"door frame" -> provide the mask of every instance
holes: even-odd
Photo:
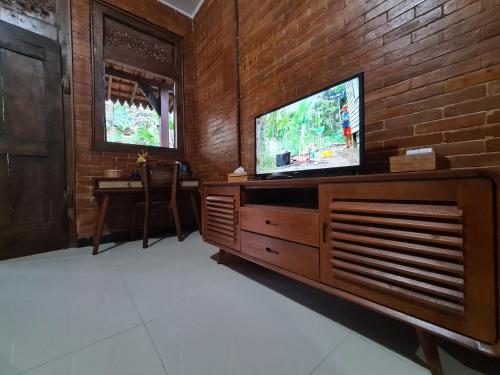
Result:
[[[71,0],[56,0],[56,27],[58,36],[55,40],[44,35],[26,29],[19,25],[4,21],[0,24],[5,25],[5,29],[15,28],[16,32],[21,38],[25,35],[30,37],[34,37],[39,40],[40,46],[44,46],[46,42],[44,40],[51,40],[59,44],[60,49],[61,75],[62,121],[63,121],[65,156],[65,197],[67,232],[67,240],[66,247],[75,247],[77,242],[74,187],[75,189],[75,178],[74,137],[73,105],[72,72],[73,68],[72,63],[71,28]]]
[[[67,247],[77,247],[76,217],[75,186],[76,185],[75,162],[74,135],[74,123],[73,102],[74,98],[73,89],[73,70],[72,47],[71,10],[71,0],[56,0],[56,25],[58,32],[58,40],[61,50],[62,97],[64,129],[65,137],[66,173],[66,201],[67,223]]]

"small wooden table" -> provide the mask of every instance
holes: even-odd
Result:
[[[124,179],[97,178],[95,182],[94,194],[98,200],[101,200],[100,207],[100,211],[95,225],[92,239],[93,249],[92,255],[97,255],[99,247],[101,242],[103,229],[107,218],[110,200],[112,196],[135,195],[144,194],[144,189],[140,180]],[[201,234],[201,224],[196,201],[196,196],[199,190],[199,182],[195,179],[183,179],[179,181],[178,189],[182,191],[189,191],[191,205],[192,205],[198,230]],[[168,188],[154,189],[157,192],[168,191]]]

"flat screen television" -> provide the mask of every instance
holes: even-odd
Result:
[[[323,175],[360,173],[363,166],[364,145],[363,74],[359,74],[336,83],[308,96],[256,117],[255,122],[256,149],[255,149],[256,175],[261,178],[298,177]]]

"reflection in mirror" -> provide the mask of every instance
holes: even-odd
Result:
[[[169,148],[177,148],[177,122],[175,97],[175,81],[170,78],[161,76],[143,70],[105,61],[105,103],[106,141],[110,142]]]

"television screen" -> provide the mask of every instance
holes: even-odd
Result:
[[[363,134],[363,102],[362,93],[363,89],[362,74],[329,87],[319,92],[260,116],[256,117],[256,171],[257,175],[278,174],[299,174],[299,172],[312,172],[320,170],[347,169],[355,169],[360,167],[362,162]]]

